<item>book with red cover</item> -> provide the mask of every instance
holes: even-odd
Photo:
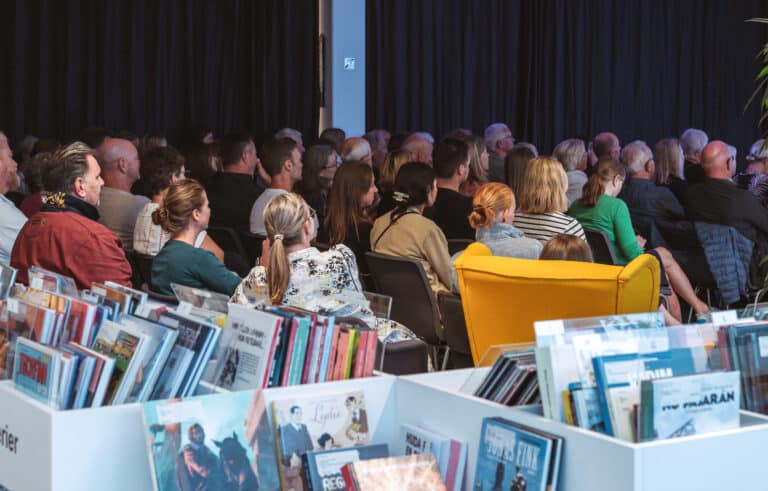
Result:
[[[339,325],[335,324],[333,327],[333,331],[331,334],[330,347],[324,354],[326,361],[324,362],[325,366],[325,370],[323,372],[323,378],[320,380],[321,382],[334,380],[332,377],[334,372],[335,366],[338,342],[341,330]]]
[[[375,367],[377,347],[378,341],[378,334],[376,330],[372,330],[368,340],[368,343],[366,349],[367,351],[365,357],[365,366],[363,372],[363,377],[368,377],[372,376]]]
[[[345,365],[345,359],[350,340],[350,329],[343,326],[341,326],[338,342],[336,348],[334,370],[330,380],[343,380]]]
[[[415,454],[406,456],[357,461],[345,465],[341,470],[348,490],[361,491],[414,491],[418,490],[445,491],[446,487],[440,475],[435,458],[432,454]]]

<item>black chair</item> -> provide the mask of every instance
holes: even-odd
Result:
[[[424,373],[428,371],[427,361],[429,349],[427,345],[424,341],[417,339],[409,339],[396,342],[385,344],[378,342],[377,346],[376,361],[376,366],[379,371],[394,375],[406,375],[411,374]]]
[[[241,256],[244,260],[248,260],[249,256],[237,232],[233,229],[229,227],[208,227],[207,231],[208,235],[212,238],[221,249],[226,252],[233,252]]]
[[[438,335],[441,326],[439,313],[436,301],[421,263],[417,260],[412,258],[391,256],[370,252],[366,252],[366,259],[377,293],[391,296],[393,300],[392,304],[391,319],[401,323],[407,327],[432,348],[433,359],[437,362],[437,352],[439,347],[444,345]]]
[[[133,251],[126,254],[132,266],[136,268],[134,272],[139,279],[137,288],[146,283],[147,285],[151,284],[151,280],[152,264],[155,256],[146,255]]]
[[[614,251],[607,236],[603,231],[586,229],[585,227],[584,231],[586,235],[587,241],[592,251],[594,262],[597,263],[610,265],[614,265],[618,264],[616,256]]]
[[[449,255],[452,256],[456,253],[462,251],[467,248],[475,240],[458,238],[457,238],[447,240],[448,244]]]
[[[466,368],[474,366],[465,321],[461,299],[459,295],[452,292],[442,291],[438,293],[437,301],[444,329],[443,334],[444,339],[448,347],[444,356],[442,369],[446,370],[449,360],[449,356],[453,368]]]
[[[239,235],[242,244],[247,254],[244,258],[248,260],[250,265],[254,265],[256,261],[262,254],[262,249],[263,243],[267,236],[263,235],[240,231]]]
[[[161,302],[172,305],[178,305],[179,301],[175,296],[171,295],[172,296],[162,294],[151,290],[147,283],[143,283],[141,287],[141,291],[147,293],[149,298]]]

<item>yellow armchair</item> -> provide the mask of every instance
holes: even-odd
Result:
[[[492,345],[535,341],[533,323],[538,320],[561,319],[656,311],[658,307],[659,295],[660,268],[656,259],[644,253],[624,267],[572,261],[533,260],[493,256],[486,246],[480,243],[473,243],[454,262],[457,273],[470,345],[475,365]]]

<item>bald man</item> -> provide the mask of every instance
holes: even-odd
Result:
[[[425,163],[431,166],[433,162],[432,154],[433,150],[433,144],[422,134],[418,133],[414,133],[406,138],[401,148],[415,156],[415,160],[421,162]]]
[[[746,190],[739,188],[731,179],[735,173],[736,163],[723,141],[713,141],[706,145],[701,153],[701,166],[705,175],[701,183],[689,185],[688,197],[684,206],[689,220],[715,223],[734,227],[745,236],[757,244],[764,243],[768,237],[768,212],[753,194]]]
[[[341,154],[343,161],[361,161],[373,166],[372,156],[372,152],[370,144],[367,140],[361,137],[351,137],[344,141],[341,151]]]
[[[138,196],[131,193],[131,187],[139,178],[140,163],[137,150],[133,143],[127,140],[116,138],[111,138],[104,141],[98,149],[99,160],[101,165],[101,175],[104,181],[98,206],[99,216],[99,222],[117,234],[121,241],[124,249],[128,251],[133,251],[133,232],[138,215],[142,209],[150,200],[143,196]]]

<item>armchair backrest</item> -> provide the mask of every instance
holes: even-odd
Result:
[[[491,345],[534,341],[533,322],[540,320],[559,319],[657,311],[661,268],[653,256],[643,254],[624,267],[573,261],[532,260],[493,256],[485,244],[473,243],[454,262],[457,274],[472,355],[476,364]]]

